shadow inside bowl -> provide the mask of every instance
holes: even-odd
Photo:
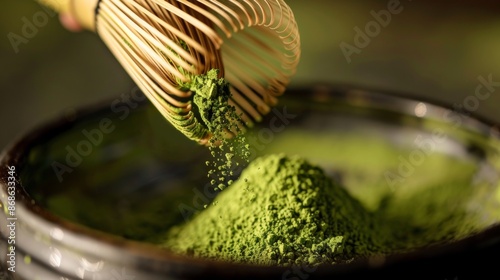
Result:
[[[30,261],[18,262],[25,270],[23,279],[29,279],[37,271],[51,270],[50,275],[63,275],[68,278],[103,279],[126,269],[138,279],[161,279],[165,275],[185,279],[201,275],[232,278],[236,276],[293,279],[285,277],[286,269],[273,270],[177,257],[153,245],[162,243],[169,228],[190,219],[212,201],[217,194],[207,176],[208,168],[204,163],[212,157],[207,149],[187,139],[167,123],[151,104],[147,102],[132,110],[123,102],[124,110],[118,110],[109,102],[41,127],[15,144],[3,157],[2,172],[9,166],[16,166],[19,185],[16,198],[18,223],[19,256],[29,256]],[[500,144],[498,127],[431,103],[380,92],[347,87],[318,87],[303,89],[291,89],[265,119],[250,130],[247,136],[251,149],[251,158],[270,153],[297,154],[322,167],[329,176],[340,183],[369,210],[385,217],[386,231],[381,230],[381,234],[392,234],[405,242],[419,227],[421,236],[432,234],[433,227],[444,226],[442,216],[463,211],[458,220],[449,219],[449,230],[414,243],[412,249],[434,245],[430,249],[410,250],[404,243],[394,255],[332,268],[311,269],[316,277],[352,274],[400,263],[409,258],[413,261],[426,257],[448,253],[493,241],[490,234],[477,239],[484,232],[492,229],[497,231],[500,218]],[[393,224],[401,224],[395,234]],[[451,248],[441,243],[451,240]]]

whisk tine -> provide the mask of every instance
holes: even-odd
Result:
[[[188,82],[193,75],[203,74],[214,68],[219,69],[220,77],[225,77],[231,86],[232,95],[230,102],[241,116],[243,126],[251,126],[269,112],[271,107],[276,105],[295,71],[300,57],[300,38],[293,12],[283,0],[37,0],[63,12],[71,12],[89,30],[96,31],[132,78],[165,118],[189,138],[205,143],[209,134],[199,122],[191,110],[192,93],[180,89],[179,82]]]
[[[223,43],[222,40],[213,29],[212,27],[208,25],[204,22],[188,13],[175,5],[173,5],[168,1],[156,0],[149,0],[151,1],[159,6],[163,7],[171,13],[176,15],[180,19],[181,19],[185,22],[189,23],[199,29],[203,34],[211,39],[215,42],[217,42],[217,46],[219,46]],[[181,4],[177,1],[171,0],[170,1],[175,2]],[[185,2],[182,4],[189,3],[190,2]]]
[[[149,40],[141,38],[144,36],[148,37],[148,34],[139,26],[129,21],[129,28],[125,29],[120,28],[120,27],[113,18],[118,18],[123,11],[124,10],[117,10],[117,6],[108,7],[107,5],[102,5],[100,14],[102,15],[103,22],[104,20],[118,33],[111,38],[105,36],[101,36],[106,43],[111,43],[108,41],[117,40],[127,40],[127,44],[122,47],[128,47],[131,52],[136,54],[139,56],[146,56],[150,57],[152,56],[160,62],[161,57],[159,54],[151,50]],[[174,65],[165,61],[162,66],[164,66],[167,71],[178,77],[184,77]],[[180,91],[175,94],[186,95]],[[156,70],[152,69],[152,76]]]
[[[234,88],[237,88],[239,92],[241,92],[244,97],[248,100],[254,104],[252,108],[254,107],[258,113],[262,115],[266,115],[270,110],[270,104],[266,104],[262,98],[257,96],[255,91],[250,88],[248,84],[241,80],[236,80],[235,78],[235,84]],[[257,116],[256,119],[260,118],[261,117]]]
[[[184,33],[180,32],[171,25],[163,21],[157,16],[135,2],[131,0],[131,5],[135,7],[140,12],[147,17],[137,19],[138,23],[143,22],[143,26],[147,27],[147,30],[153,34],[156,38],[150,41],[154,46],[163,51],[165,51],[165,46],[167,46],[185,60],[178,60],[192,65],[196,65],[200,62],[189,55],[190,54],[177,43],[167,36],[166,36],[164,32],[173,33],[176,37],[180,37],[191,47],[197,51],[206,53],[206,49],[190,37]],[[184,68],[189,68],[187,64]],[[146,24],[146,19],[149,19]],[[159,29],[165,32],[159,31]]]
[[[190,96],[166,85],[186,78],[179,69],[196,74],[206,72],[212,67],[227,71],[226,78],[230,82],[233,93],[232,99],[239,114],[245,117],[245,122],[249,125],[255,121],[260,121],[277,102],[277,96],[281,95],[294,72],[300,56],[300,40],[293,14],[288,6],[281,0],[266,1],[202,0],[183,1],[177,0],[141,0],[135,1],[127,0],[140,16],[127,15],[132,19],[130,24],[136,32],[127,36],[138,42],[137,46],[145,48],[137,52],[142,52],[143,60],[136,59],[143,65],[141,71],[154,71],[146,75],[141,75],[140,79],[148,79],[148,88],[155,91],[149,94],[156,98],[161,97],[171,105],[185,109],[190,102],[181,98]],[[152,35],[136,30],[142,26],[148,26],[147,30]],[[123,8],[121,4],[114,4],[129,14],[132,10]],[[161,57],[157,52],[161,53],[166,58],[168,63],[159,61]],[[179,46],[181,41],[188,45],[187,49],[183,49]],[[148,47],[144,45],[146,41],[155,41]],[[253,32],[241,32],[252,26]],[[149,30],[154,28],[159,29],[165,34]],[[162,69],[155,73],[155,66]],[[220,55],[209,56],[220,52]],[[141,16],[150,20],[141,19]]]
[[[273,11],[273,9],[270,4],[270,2],[265,1],[263,2],[255,2],[255,4],[259,7],[261,12],[262,20],[261,24],[266,27],[271,28],[272,28],[271,24],[275,23],[275,15]],[[263,6],[266,5],[268,9],[267,9]],[[267,19],[268,23],[265,23]],[[280,24],[279,21],[277,24],[281,25]],[[265,12],[268,11],[270,12]],[[265,16],[268,15],[267,17]]]
[[[141,10],[147,17],[151,19],[151,23],[156,24],[157,28],[150,30],[156,34],[162,42],[170,42],[174,43],[174,41],[168,37],[176,37],[185,42],[189,46],[196,51],[202,53],[202,55],[209,55],[206,48],[202,46],[199,42],[195,40],[191,37],[175,28],[167,22],[161,21],[159,17],[145,9]],[[194,61],[193,65],[194,64],[200,61],[189,56],[182,56],[189,62]],[[175,51],[179,48],[179,44],[175,44],[176,46]]]
[[[254,25],[253,19],[248,11],[245,9],[243,3],[239,3],[243,1],[233,0],[231,0],[224,4],[217,0],[210,0],[211,2],[215,2],[226,7],[228,8],[226,9],[232,10],[236,16],[241,21],[243,25],[241,26],[242,30],[245,26],[250,26]]]
[[[217,27],[226,34],[227,37],[231,36],[231,30],[215,15],[206,10],[207,7],[201,7],[188,1],[187,0],[184,4],[200,14],[208,19],[213,25]],[[237,27],[233,25],[233,32],[237,31]],[[203,1],[197,1],[200,3]]]
[[[264,69],[268,73],[273,73],[274,77],[277,77],[286,81],[287,77],[283,72],[279,65],[274,65],[264,58],[253,51],[249,46],[249,42],[241,41],[235,38],[223,49],[227,58],[226,68],[237,69],[244,68],[247,73],[240,72],[240,75],[252,76],[251,73],[259,73],[259,77],[254,77],[256,81],[270,81],[272,78],[264,72]],[[251,38],[249,34],[241,34],[247,39]],[[274,55],[280,55],[278,52]],[[273,54],[272,50],[269,54]],[[236,50],[242,50],[240,51],[234,51]],[[242,54],[248,54],[246,56]]]
[[[218,1],[206,0],[198,0],[202,3],[213,10],[215,12],[219,14],[223,18],[233,27],[233,31],[237,31],[238,29],[242,29],[246,26],[243,20],[237,13],[237,12],[230,8],[226,5]]]
[[[252,6],[252,1],[244,0],[243,3],[247,4],[248,8],[247,7],[243,7],[243,10],[251,9],[249,10],[253,13],[249,16],[253,19],[251,24],[250,22],[248,26],[258,25],[262,23],[259,22],[259,19],[257,11],[253,5]]]
[[[235,103],[240,104],[241,107],[237,111],[239,114],[244,113],[249,115],[252,119],[252,124],[255,121],[259,122],[262,118],[260,114],[249,101],[245,98],[243,96],[240,92],[238,87],[232,87],[232,95],[231,99],[235,101]],[[239,82],[237,79],[233,79],[235,84]]]
[[[234,107],[236,107],[235,108],[237,112],[241,112],[239,116],[240,116],[241,121],[245,126],[252,127],[254,124],[252,120],[245,111],[241,109],[241,103],[235,102],[235,100],[233,99],[229,99],[228,104]],[[244,128],[243,126],[242,128]],[[234,91],[233,92],[234,94]]]
[[[157,94],[165,91],[166,90],[171,93],[175,93],[184,97],[188,97],[189,93],[184,92],[169,83],[163,83],[164,89],[160,88],[156,85],[163,79],[160,79],[156,82],[152,82],[150,77],[143,71],[144,68],[148,68],[147,63],[143,58],[125,46],[126,42],[122,40],[109,40],[108,45],[118,59],[122,62],[125,67],[129,69],[129,73],[136,83],[141,84],[152,84],[156,86],[156,90],[154,91],[148,90],[144,92],[150,97],[152,92]],[[180,107],[185,107],[186,104],[175,99],[169,94],[164,94],[162,97],[175,106]],[[107,28],[104,32],[109,32],[109,38],[117,38],[121,37],[115,28]],[[108,24],[107,22],[103,21],[102,24]],[[154,68],[148,67],[152,70]]]
[[[184,79],[184,77],[177,68],[173,67],[170,63],[161,59],[161,54],[165,55],[175,63],[185,69],[189,69],[191,64],[197,65],[197,61],[191,58],[187,52],[180,46],[172,41],[167,39],[161,41],[155,40],[157,39],[151,35],[154,34],[160,37],[166,37],[159,34],[155,34],[155,30],[147,23],[129,10],[117,1],[117,7],[118,7],[131,18],[135,19],[137,23],[133,22],[129,23],[129,29],[136,35],[135,39],[139,40],[139,36],[143,38],[140,42],[144,45],[146,44],[150,45],[152,49],[157,49],[162,53],[148,51],[147,53],[151,58],[152,60],[159,64],[158,69],[165,69],[177,76]],[[148,28],[148,31],[144,30],[144,27]],[[149,48],[145,47],[142,49],[148,50]],[[180,57],[185,57],[185,59],[181,59]]]

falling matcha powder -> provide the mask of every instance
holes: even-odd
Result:
[[[215,69],[211,69],[206,74],[190,76],[189,82],[183,83],[179,82],[181,90],[189,90],[194,93],[193,102],[197,109],[201,122],[210,135],[209,148],[214,159],[207,162],[207,166],[210,168],[208,176],[212,178],[212,185],[221,190],[232,183],[235,174],[234,170],[239,169],[241,164],[248,162],[249,152],[249,148],[243,135],[241,129],[243,122],[237,113],[235,107],[229,104],[231,92],[229,83],[223,78],[218,78],[219,70]],[[232,138],[229,136],[233,134]]]
[[[135,215],[127,215],[125,222],[116,224],[104,222],[101,216],[92,214],[88,207],[79,207],[63,196],[56,196],[47,202],[47,207],[60,216],[131,239],[153,243],[180,254],[225,261],[260,265],[329,264],[347,263],[359,258],[400,252],[459,239],[485,228],[494,221],[500,221],[498,202],[500,195],[490,203],[471,204],[472,191],[469,179],[429,186],[413,192],[397,191],[389,195],[368,193],[358,194],[361,201],[381,200],[380,205],[370,211],[338,183],[332,180],[318,167],[297,156],[290,157],[283,154],[270,154],[252,161],[233,184],[232,180],[239,174],[239,169],[248,163],[249,148],[241,130],[243,122],[230,102],[231,95],[229,83],[219,76],[219,70],[213,69],[204,74],[190,76],[187,82],[179,82],[179,88],[195,93],[192,100],[197,113],[194,132],[190,134],[192,140],[199,140],[210,134],[209,148],[213,158],[207,164],[213,187],[221,190],[231,186],[219,194],[214,202],[186,223],[171,227],[173,222],[165,222],[165,216],[173,212],[167,207],[172,203],[155,202],[149,211],[143,211]],[[389,160],[395,157],[392,145],[387,154],[373,158]],[[350,140],[351,146],[360,151],[359,143]],[[302,142],[305,135],[292,137]],[[95,205],[95,198],[91,197],[87,202]],[[475,185],[474,194],[482,194]],[[428,164],[441,161],[427,159]],[[329,154],[318,148],[322,156]],[[338,150],[330,158],[338,158]],[[471,211],[471,206],[482,211]],[[100,203],[107,208],[110,203]],[[467,174],[467,166],[461,174]],[[75,200],[81,200],[78,193]]]
[[[321,169],[310,164],[301,158],[282,155],[271,155],[254,160],[245,170],[238,181],[218,196],[217,201],[185,225],[173,228],[169,234],[169,238],[165,246],[176,252],[206,258],[245,263],[271,265],[288,265],[298,263],[318,264],[323,263],[343,263],[351,261],[354,257],[371,255],[377,249],[370,235],[371,217],[358,201],[353,198],[341,187],[337,185],[325,175]]]

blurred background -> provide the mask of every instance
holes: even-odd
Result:
[[[479,104],[475,113],[499,122],[500,86],[500,1],[442,1],[418,0],[390,1],[288,0],[299,25],[303,50],[301,61],[290,87],[328,83],[339,84],[351,84],[395,91],[451,104],[462,104],[468,96],[474,96],[476,88],[480,83],[479,77],[492,81],[490,88],[491,96]],[[80,106],[118,97],[134,88],[134,84],[97,36],[91,32],[72,33],[62,28],[56,15],[32,0],[2,0],[4,6],[0,13],[0,112],[0,150],[4,149],[6,145],[35,126],[60,115],[69,114]],[[357,29],[363,30],[375,19],[374,14],[387,9],[388,3],[394,3],[399,13],[392,15],[378,31],[373,29],[368,41],[361,44],[355,40]]]

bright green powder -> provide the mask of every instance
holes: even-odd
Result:
[[[231,95],[229,84],[225,79],[218,77],[220,71],[217,69],[213,69],[202,75],[191,76],[189,82],[181,85],[181,89],[185,90],[189,90],[194,93],[193,101],[197,108],[202,122],[211,134],[221,134],[222,130],[231,126],[231,117],[234,118],[235,112],[235,108],[232,106],[228,106],[228,102]]]
[[[184,226],[176,227],[171,230],[165,246],[179,253],[193,255],[199,257],[246,263],[270,265],[288,265],[298,263],[342,263],[351,261],[355,256],[367,256],[379,251],[371,234],[373,218],[358,201],[354,199],[341,187],[328,178],[320,168],[310,164],[300,157],[290,157],[280,154],[255,159],[242,174],[239,180],[218,196],[217,201]]]
[[[298,262],[313,263],[339,263],[366,256],[411,251],[427,246],[461,239],[500,221],[500,192],[498,187],[471,181],[478,169],[474,164],[462,162],[450,157],[446,160],[436,153],[413,174],[423,183],[419,185],[402,186],[392,190],[377,179],[399,153],[393,146],[371,141],[378,149],[361,145],[354,138],[333,138],[330,134],[325,137],[342,147],[321,145],[321,136],[313,137],[317,149],[288,149],[283,145],[278,145],[289,154],[311,154],[323,147],[331,147],[325,156],[329,161],[356,166],[367,165],[365,158],[378,155],[379,161],[372,166],[363,166],[368,170],[381,169],[373,174],[326,164],[321,164],[325,171],[341,171],[339,179],[333,181],[320,170],[302,158],[269,154],[252,162],[237,181],[218,195],[215,201],[185,224],[176,206],[182,203],[193,203],[192,184],[178,185],[179,194],[170,190],[172,181],[167,195],[158,194],[137,199],[137,195],[126,197],[131,202],[122,204],[124,197],[109,198],[105,194],[115,193],[98,191],[71,193],[93,185],[77,176],[69,184],[73,186],[80,184],[85,186],[69,188],[59,195],[51,195],[45,205],[50,211],[74,222],[130,239],[155,244],[182,254],[240,262],[283,265]],[[449,167],[455,179],[432,177],[437,174],[430,169],[436,165]],[[351,180],[363,173],[359,182]],[[307,143],[306,135],[302,135],[302,144]]]
[[[378,148],[364,149],[367,140],[359,136],[353,139],[336,139],[330,135],[323,137],[317,133],[313,135],[302,132],[296,135],[288,131],[284,143],[277,140],[266,146],[269,154],[253,161],[234,184],[230,185],[237,174],[236,169],[245,165],[249,155],[249,147],[239,128],[243,123],[230,103],[230,86],[215,69],[204,75],[192,76],[189,82],[179,86],[183,89],[193,91],[194,108],[202,128],[195,135],[202,135],[202,130],[211,134],[209,145],[213,160],[207,162],[212,185],[220,189],[231,186],[219,194],[215,201],[189,222],[172,227],[177,221],[171,208],[185,200],[171,201],[171,194],[146,205],[127,205],[122,213],[104,197],[101,202],[95,195],[81,194],[54,196],[47,203],[48,209],[65,218],[130,239],[153,243],[178,253],[226,261],[268,265],[343,263],[368,256],[406,251],[434,244],[460,239],[500,220],[497,198],[490,203],[470,203],[489,200],[477,197],[483,188],[486,195],[492,194],[486,187],[471,187],[469,179],[475,170],[455,174],[456,182],[433,180],[442,173],[432,172],[433,166],[445,166],[436,154],[412,176],[420,177],[388,193],[380,185],[387,185],[378,176],[388,170],[400,153],[391,146],[381,143],[370,143]],[[345,176],[351,179],[343,180],[347,188],[332,180],[318,167],[297,156],[289,157],[282,154],[272,154],[272,146],[277,146],[281,151],[314,155],[328,163],[334,161],[343,163],[333,169],[342,173],[342,168],[355,171],[361,165],[372,173],[373,180],[362,179],[363,186],[356,186],[356,176]],[[331,142],[344,143],[337,151]],[[116,213],[107,218],[94,213]],[[417,188],[410,183],[418,181],[424,188]],[[80,201],[78,206],[71,201]],[[373,163],[372,169],[365,167]],[[292,144],[288,151],[287,143]],[[293,144],[297,140],[301,145]],[[484,217],[484,213],[492,214]]]
[[[194,93],[193,100],[200,118],[208,132],[211,136],[208,145],[212,155],[212,161],[207,161],[207,165],[210,169],[207,176],[211,178],[211,182],[213,186],[221,190],[231,184],[236,174],[235,170],[240,167],[240,164],[248,163],[249,151],[249,147],[242,133],[241,127],[243,123],[234,106],[230,105],[229,102],[231,95],[230,84],[223,78],[219,78],[219,70],[215,69],[211,69],[206,74],[194,76],[190,76],[189,82],[180,84],[181,90],[189,90]]]
[[[375,211],[369,211],[344,188],[325,175],[322,169],[309,163],[299,156],[288,157],[283,154],[270,154],[254,160],[244,171],[239,180],[219,195],[214,203],[186,224],[174,227],[170,230],[163,246],[177,253],[225,261],[266,265],[282,265],[305,264],[309,265],[346,263],[359,258],[409,251],[419,248],[460,239],[480,230],[499,218],[497,215],[486,220],[481,213],[496,213],[493,208],[475,211],[470,202],[473,196],[480,196],[479,187],[474,189],[460,181],[433,186],[412,192],[394,192],[382,199],[380,207]]]

